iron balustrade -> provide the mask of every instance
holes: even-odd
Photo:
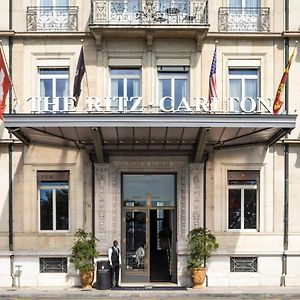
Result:
[[[40,7],[27,7],[27,31],[78,31],[78,7],[74,6],[66,6],[68,7],[59,6],[55,7],[55,6],[44,7],[38,6]]]
[[[93,7],[91,23],[96,24],[148,24],[193,24],[208,25],[208,11],[207,0],[93,0]]]
[[[258,32],[270,32],[270,9],[262,7],[256,8],[235,8],[221,7],[218,12],[219,22],[219,31],[227,32],[232,31],[237,32],[235,31]]]

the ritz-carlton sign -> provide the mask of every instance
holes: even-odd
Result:
[[[204,97],[194,97],[194,106],[190,105],[186,98],[182,98],[180,102],[176,103],[174,98],[168,96],[160,99],[155,107],[156,111],[166,113],[186,112],[197,113],[247,113],[251,114],[260,113],[269,114],[273,113],[273,99],[267,99],[246,97],[242,99],[235,97],[228,97],[224,99],[216,98],[208,99]],[[100,99],[96,97],[87,97],[85,109],[86,112],[121,112],[136,112],[134,113],[147,111],[143,103],[143,97],[112,97],[106,97],[104,100],[102,106]],[[74,104],[77,100],[73,97],[53,97],[55,98],[45,97],[40,98],[30,97],[26,99],[31,102],[31,110],[33,113],[42,112],[76,112],[77,108]],[[224,101],[223,105],[220,105],[220,101]],[[220,107],[226,107],[226,109],[220,109]],[[153,105],[148,105],[148,107],[154,107]]]

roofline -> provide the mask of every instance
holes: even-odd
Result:
[[[71,113],[67,114],[5,114],[4,121],[5,128],[44,127],[133,127],[188,127],[226,127],[256,128],[260,127],[267,128],[287,128],[291,129],[295,128],[297,115],[278,115],[256,114],[206,114],[170,113],[155,113],[151,114],[137,113],[108,113],[74,114]]]

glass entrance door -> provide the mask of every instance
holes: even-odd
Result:
[[[122,268],[122,282],[167,282],[176,281],[177,258],[176,254],[175,189],[175,174],[122,174],[122,181],[122,257],[123,261]]]

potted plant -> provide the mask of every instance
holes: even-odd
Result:
[[[188,268],[191,270],[192,278],[194,284],[194,288],[201,288],[203,283],[205,279],[205,272],[206,270],[204,266],[204,262],[210,257],[212,252],[218,248],[218,243],[216,242],[216,238],[213,233],[209,230],[205,228],[199,227],[190,231],[188,235],[188,248],[189,252],[188,263]]]
[[[96,243],[97,239],[90,234],[92,233],[87,233],[82,229],[78,229],[74,236],[75,238],[71,251],[70,258],[70,262],[74,264],[75,269],[79,270],[81,281],[82,287],[90,288],[94,278],[94,258],[98,257],[99,253],[96,248],[97,247]]]

